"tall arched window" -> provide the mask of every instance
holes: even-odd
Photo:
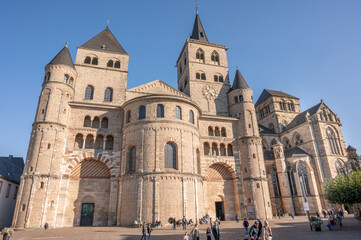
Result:
[[[90,100],[94,99],[93,98],[94,88],[92,86],[88,85],[85,90],[85,94],[84,98]]]
[[[111,88],[106,88],[105,92],[104,93],[104,101],[107,102],[112,102],[113,93],[113,89]]]
[[[89,134],[88,134],[86,138],[85,145],[85,149],[92,149],[94,146],[94,139],[93,135]]]
[[[204,51],[202,49],[198,49],[196,53],[196,58],[198,62],[204,63]]]
[[[92,128],[99,128],[100,122],[100,121],[99,117],[95,116],[97,117],[94,117],[92,125]]]
[[[128,110],[126,116],[126,123],[130,123],[131,119],[131,112],[132,111]]]
[[[99,149],[97,150],[103,149],[103,147],[104,137],[102,135],[98,135],[96,138],[95,143],[95,149]]]
[[[218,148],[217,144],[216,143],[212,143],[212,155],[214,156],[218,156],[219,155]]]
[[[81,134],[77,134],[75,138],[75,148],[78,149],[82,149],[83,147],[83,135]]]
[[[275,197],[277,197],[281,196],[280,188],[279,186],[278,175],[275,168],[271,172],[272,183]]]
[[[157,118],[164,118],[164,105],[160,104],[158,104],[157,107]]]
[[[197,173],[200,174],[201,174],[201,165],[200,152],[198,148],[196,151],[197,165]]]
[[[288,178],[290,186],[291,194],[292,195],[297,195],[297,189],[295,183],[294,174],[292,170],[291,169],[287,169]]]
[[[194,114],[192,110],[190,110],[189,113],[189,119],[190,123],[194,124]]]
[[[91,57],[87,56],[84,61],[85,64],[90,64],[91,62]]]
[[[83,127],[91,127],[91,120],[90,116],[86,116],[84,119]]]
[[[47,72],[45,77],[45,81],[50,81],[51,76],[51,72]]]
[[[182,118],[182,112],[180,107],[178,106],[176,106],[175,109],[175,119],[177,119],[181,120]]]
[[[108,128],[108,118],[107,117],[103,117],[101,123],[101,128],[106,129]]]
[[[146,107],[144,106],[140,106],[139,109],[139,120],[147,118],[146,117]]]
[[[222,137],[226,137],[227,136],[226,133],[226,128],[222,127],[221,130],[221,135]]]
[[[106,139],[105,150],[113,150],[114,141],[114,137],[110,135],[108,135]]]
[[[205,73],[201,73],[201,80],[206,80],[206,74]]]
[[[337,160],[336,165],[337,176],[338,175],[345,175],[346,177],[347,169],[345,165],[342,160]]]
[[[214,136],[213,129],[213,127],[209,126],[208,129],[208,135],[210,136]]]
[[[292,146],[290,140],[288,138],[284,138],[283,141],[283,143],[285,150],[292,148]]]
[[[134,146],[133,145],[130,149],[128,157],[127,166],[126,165],[127,172],[133,172],[135,171],[136,163],[136,147]]]
[[[69,84],[70,77],[68,76],[70,75],[65,74],[64,77],[64,83]]]
[[[219,60],[219,56],[217,52],[215,51],[213,51],[211,56],[211,60],[213,64],[219,65],[220,64]]]
[[[228,144],[227,149],[228,156],[233,156],[233,148],[232,144]]]
[[[215,136],[220,136],[220,132],[219,127],[215,127]]]
[[[164,150],[164,167],[166,168],[170,168],[177,169],[177,150],[175,144],[169,142],[165,145]]]
[[[210,155],[210,146],[208,142],[205,142],[204,145],[204,155]]]
[[[330,128],[327,128],[327,138],[329,143],[330,149],[332,154],[336,154],[340,155],[340,153],[338,141],[337,141],[335,132]]]
[[[214,75],[214,82],[218,82],[218,75]]]
[[[95,56],[92,60],[92,65],[98,65],[98,58],[96,57]]]
[[[220,145],[220,155],[222,156],[226,156],[227,155],[226,152],[226,148],[224,144],[222,142]]]
[[[301,164],[300,164],[298,168],[298,173],[300,181],[302,191],[304,191],[306,195],[311,195],[311,193],[309,183],[307,171],[305,166]]]

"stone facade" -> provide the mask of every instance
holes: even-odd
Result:
[[[178,73],[178,90],[159,80],[127,90],[127,80],[129,56],[120,45],[108,28],[78,48],[75,65],[66,46],[45,68],[45,75],[19,192],[13,224],[17,228],[38,228],[47,223],[52,227],[66,227],[84,225],[131,225],[136,220],[167,223],[170,217],[179,219],[185,216],[189,219],[198,219],[207,213],[215,219],[230,220],[236,216],[263,219],[272,218],[278,210],[304,215],[303,204],[307,199],[311,212],[319,211],[328,205],[322,195],[322,184],[325,179],[336,176],[340,165],[346,161],[346,151],[338,117],[323,103],[311,111],[301,113],[298,98],[281,92],[261,96],[255,107],[252,92],[238,70],[232,87],[229,80],[226,46],[208,42],[197,14],[192,37],[187,39],[177,61]],[[293,102],[288,109],[275,103],[283,101]],[[318,118],[325,112],[327,118]]]

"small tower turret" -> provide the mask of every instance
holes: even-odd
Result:
[[[262,141],[259,135],[258,125],[256,117],[255,108],[253,102],[253,92],[248,85],[238,69],[237,69],[232,88],[228,94],[230,107],[230,112],[232,116],[239,118],[237,125],[237,137],[241,162],[241,171],[244,189],[249,189],[249,191],[243,193],[244,198],[243,201],[244,211],[248,218],[256,218],[265,219],[272,218],[272,214],[264,160],[262,148]]]

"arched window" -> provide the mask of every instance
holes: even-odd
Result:
[[[177,150],[175,144],[169,142],[165,145],[164,150],[164,167],[167,168],[172,168],[177,169]]]
[[[233,156],[234,155],[233,152],[233,148],[232,144],[228,144],[227,149],[228,156]]]
[[[201,80],[206,80],[206,74],[205,73],[201,73]]]
[[[339,159],[338,161],[337,159],[336,166],[337,175],[344,175],[346,176],[347,171],[347,167],[345,165],[342,160]]]
[[[68,76],[70,75],[65,74],[64,77],[64,83],[69,84],[70,77]]]
[[[208,135],[210,136],[214,136],[213,129],[213,127],[209,126],[208,129]]]
[[[139,120],[147,118],[146,117],[146,107],[144,106],[140,106],[139,109]]]
[[[212,143],[212,155],[214,156],[218,156],[219,155],[218,148],[217,144],[216,143]]]
[[[110,135],[108,135],[106,139],[105,150],[113,150],[114,141],[114,137]]]
[[[222,156],[226,156],[227,155],[226,152],[226,148],[224,144],[222,142],[220,145],[220,155]]]
[[[107,102],[112,102],[113,93],[113,89],[111,88],[106,88],[105,92],[104,93],[104,101]]]
[[[220,64],[219,60],[219,56],[217,52],[215,51],[213,51],[211,56],[211,60],[213,64],[219,65]]]
[[[237,96],[235,98],[234,96],[235,103],[238,103],[239,100]]]
[[[120,61],[115,61],[114,66],[114,68],[120,68]]]
[[[136,147],[134,146],[133,145],[130,149],[128,157],[127,167],[126,165],[127,172],[133,172],[135,171],[136,163]]]
[[[84,61],[85,64],[90,64],[91,62],[91,57],[87,56]]]
[[[47,72],[45,77],[44,80],[46,81],[50,81],[51,76],[51,72]]]
[[[201,77],[200,78],[200,73],[196,73],[196,79],[200,79]]]
[[[94,99],[93,98],[94,88],[92,86],[88,85],[85,90],[85,94],[84,98],[90,100]]]
[[[215,127],[215,136],[220,136],[220,132],[219,127]]]
[[[294,174],[291,169],[288,169],[287,171],[289,183],[290,185],[291,195],[297,195],[297,189],[295,183]]]
[[[196,151],[197,165],[197,173],[200,174],[201,174],[201,165],[200,152],[198,148]]]
[[[131,119],[131,112],[132,111],[128,110],[126,116],[126,123],[130,123]]]
[[[214,82],[218,82],[218,76],[216,75],[214,75]]]
[[[209,143],[205,142],[204,145],[204,155],[210,155],[210,147]]]
[[[98,65],[98,58],[94,57],[92,60],[92,65]]]
[[[285,150],[292,148],[292,146],[290,140],[288,138],[284,138],[283,141],[283,143]]]
[[[175,119],[177,119],[181,120],[182,118],[182,112],[180,107],[178,106],[176,106],[175,109]]]
[[[306,167],[304,165],[300,164],[298,168],[298,173],[300,181],[302,191],[304,191],[306,195],[311,195],[311,193],[308,178]]]
[[[94,117],[92,125],[92,128],[99,128],[100,122],[100,121],[99,117]]]
[[[194,124],[194,114],[192,110],[190,110],[189,113],[189,122],[193,124]]]
[[[223,76],[220,75],[218,78],[219,80],[219,82],[223,82],[224,81]]]
[[[89,134],[90,135],[87,135],[85,143],[85,149],[92,149],[94,146],[94,139],[93,135]]]
[[[69,85],[73,86],[74,80],[72,76],[69,81]]]
[[[222,137],[226,137],[227,136],[226,133],[226,128],[222,127],[221,130],[221,135]]]
[[[291,107],[292,111],[295,111],[294,103],[292,101],[291,103]]]
[[[294,136],[294,143],[296,146],[303,143],[303,141],[300,135],[301,134],[296,133]]]
[[[95,143],[95,149],[99,149],[97,150],[103,149],[103,147],[104,137],[102,135],[98,135],[96,138]]]
[[[164,118],[164,105],[160,104],[158,104],[157,107],[157,118]]]
[[[82,149],[83,147],[83,135],[81,134],[77,134],[75,138],[75,146],[73,146],[77,149]]]
[[[86,116],[84,119],[83,127],[91,127],[91,120],[90,116]]]
[[[107,117],[103,117],[101,123],[101,128],[106,129],[108,128],[108,118]]]
[[[281,196],[280,188],[279,186],[278,175],[275,168],[271,172],[272,183],[275,197],[277,197]]]
[[[204,63],[204,51],[202,49],[198,49],[196,53],[196,58],[198,62]]]
[[[240,95],[239,98],[239,102],[243,102],[244,100],[243,95]]]
[[[336,154],[340,155],[340,153],[338,141],[336,138],[336,134],[335,133],[331,128],[327,128],[327,137],[330,148],[332,154]]]
[[[109,60],[107,64],[107,67],[113,67],[114,63],[113,64],[113,60]]]

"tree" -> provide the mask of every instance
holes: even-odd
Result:
[[[347,175],[342,174],[335,178],[328,180],[325,185],[325,196],[327,200],[331,203],[336,204],[347,204],[351,205],[357,203],[361,203],[361,170],[356,170],[358,171],[354,171]]]

